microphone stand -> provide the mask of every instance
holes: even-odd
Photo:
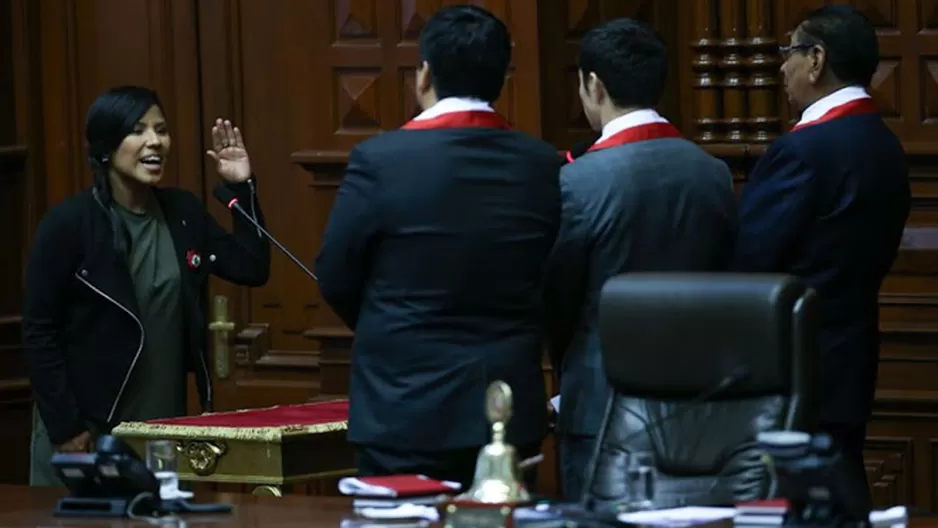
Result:
[[[286,248],[275,238],[249,214],[243,209],[237,200],[232,200],[227,206],[231,209],[236,211],[244,218],[256,228],[284,254],[306,274],[314,280],[318,282],[318,277],[311,271],[291,252]]]

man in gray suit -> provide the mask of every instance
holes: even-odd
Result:
[[[551,359],[560,378],[561,394],[558,424],[564,494],[570,500],[578,499],[610,389],[602,366],[597,321],[598,296],[606,279],[629,271],[708,271],[725,269],[732,254],[736,214],[730,171],[725,164],[681,137],[679,131],[653,109],[664,90],[667,72],[667,48],[654,31],[633,19],[616,19],[588,32],[581,41],[579,56],[579,96],[592,127],[603,135],[587,152],[564,167],[561,173],[562,225],[549,267],[546,290]]]

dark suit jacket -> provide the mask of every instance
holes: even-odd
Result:
[[[597,321],[599,293],[606,279],[630,271],[722,271],[728,266],[735,237],[736,209],[728,166],[685,139],[669,138],[651,140],[590,152],[563,167],[561,178],[563,205],[563,224],[551,262],[547,293],[551,356],[560,375],[561,399],[558,428],[561,432],[582,435],[595,435],[598,431],[609,389],[602,363]]]
[[[910,191],[904,151],[897,137],[888,129],[877,113],[840,118],[794,131],[777,140],[754,168],[740,201],[740,229],[734,266],[741,271],[790,273],[801,277],[820,294],[821,304],[821,349],[820,374],[821,422],[859,424],[867,421],[874,391],[879,349],[878,316],[878,291],[895,258],[910,207]]]
[[[350,385],[350,442],[413,451],[432,451],[481,446],[490,441],[490,428],[484,414],[485,392],[490,382],[502,379],[513,388],[515,409],[507,435],[515,445],[539,441],[546,433],[546,396],[542,373],[543,335],[539,324],[544,265],[559,228],[560,208],[558,173],[561,161],[552,146],[515,131],[478,128],[391,131],[362,143],[353,150],[327,226],[317,264],[321,295],[355,334]]]

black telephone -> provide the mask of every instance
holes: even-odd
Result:
[[[55,516],[88,517],[122,517],[127,515],[130,503],[139,497],[150,497],[149,504],[140,506],[152,508],[159,499],[160,483],[140,458],[128,445],[117,438],[109,435],[103,435],[98,438],[95,451],[90,453],[59,453],[53,456],[52,464],[61,480],[69,490],[70,496],[60,499],[55,510]],[[137,499],[142,502],[148,499]]]
[[[59,500],[54,511],[55,516],[68,517],[107,517],[144,516],[162,513],[226,513],[231,511],[231,505],[193,505],[183,500],[161,501],[160,496],[160,482],[132,448],[115,436],[103,435],[98,438],[94,453],[59,453],[53,456],[52,464],[58,475],[71,494]]]

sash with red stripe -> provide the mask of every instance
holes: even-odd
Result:
[[[401,128],[407,130],[424,130],[454,128],[491,128],[507,130],[512,128],[511,124],[495,112],[471,110],[473,111],[461,111],[445,113],[428,119],[412,120],[404,124]]]
[[[817,119],[807,122],[796,124],[791,130],[792,132],[810,126],[815,125],[845,117],[859,115],[874,113],[878,113],[878,109],[873,99],[868,97],[860,98],[834,107],[829,110]]]
[[[669,122],[654,122],[627,128],[593,144],[586,152],[590,152],[649,140],[681,137],[681,133],[674,125]],[[574,159],[571,152],[567,152],[565,156],[568,162],[572,162]]]

